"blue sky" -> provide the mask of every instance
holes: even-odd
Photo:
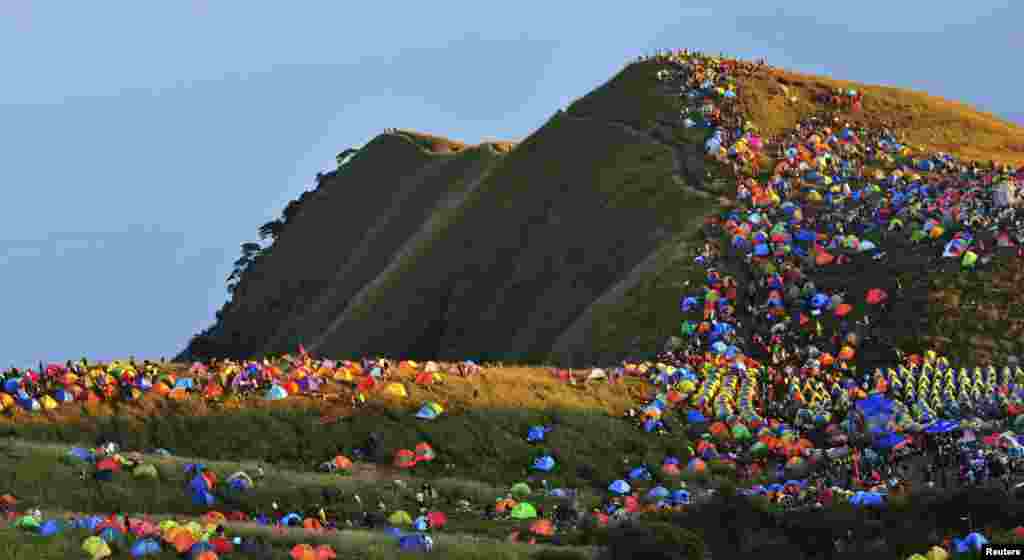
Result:
[[[0,183],[5,211],[0,226],[0,367],[74,358],[168,357],[180,350],[192,334],[211,323],[225,297],[224,282],[242,242],[255,240],[258,225],[277,216],[343,148],[361,145],[387,127],[418,129],[470,142],[522,138],[561,108],[609,78],[628,60],[657,48],[687,47],[751,57],[765,56],[775,65],[862,81],[922,89],[1024,121],[1020,98],[1024,76],[1016,67],[1024,42],[1020,30],[1024,4],[1010,0],[942,3],[852,2],[660,2],[303,2],[259,3],[228,0],[170,2],[3,0],[0,4]]]

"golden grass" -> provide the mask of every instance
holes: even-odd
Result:
[[[737,80],[740,110],[766,134],[775,135],[790,131],[800,118],[828,109],[829,105],[818,101],[818,95],[828,95],[836,88],[855,89],[864,93],[863,109],[856,113],[845,111],[842,118],[849,122],[874,126],[886,126],[895,131],[911,146],[923,147],[925,151],[950,153],[966,160],[985,161],[992,160],[1017,165],[1024,164],[1024,128],[962,103],[916,91],[888,86],[870,85],[771,68]],[[789,101],[786,95],[797,98],[796,102]],[[788,91],[785,95],[780,85],[784,85]]]

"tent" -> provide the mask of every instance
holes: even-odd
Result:
[[[159,542],[153,539],[143,539],[138,541],[130,548],[131,555],[136,558],[146,556],[159,555],[162,551],[161,547]]]
[[[539,536],[550,536],[554,534],[554,526],[551,520],[545,519],[540,519],[533,522],[530,526],[530,532]]]
[[[514,519],[532,519],[537,517],[537,513],[535,508],[532,504],[525,502],[521,502],[514,507],[510,513],[510,516]]]
[[[543,441],[546,435],[550,430],[550,428],[545,426],[532,426],[529,430],[527,436],[527,441],[530,443],[534,443],[538,442]]]
[[[400,383],[396,382],[392,382],[387,385],[384,389],[385,393],[391,396],[399,398],[404,398],[408,397],[408,393],[404,386]]]
[[[407,449],[401,449],[396,452],[394,460],[394,467],[405,469],[412,468],[417,462],[416,454],[412,451]]]
[[[265,397],[266,400],[280,400],[285,399],[288,395],[287,391],[279,385],[275,384],[266,392]]]
[[[415,552],[430,552],[433,547],[433,540],[430,536],[419,534],[402,536],[399,540],[399,546],[402,551]]]
[[[525,482],[520,482],[513,485],[510,489],[511,494],[519,498],[523,498],[531,494],[532,490]]]
[[[631,486],[627,482],[623,480],[617,480],[609,485],[608,490],[613,493],[620,495],[628,494],[631,490]]]
[[[538,458],[533,462],[532,469],[544,472],[549,472],[554,469],[556,463],[555,462],[554,458],[549,455],[545,455]]]
[[[431,401],[425,403],[416,414],[416,418],[430,420],[436,419],[444,410],[442,406],[435,402]]]
[[[406,511],[402,510],[397,510],[391,514],[388,518],[389,523],[393,525],[412,525],[412,519]]]
[[[97,536],[90,536],[83,541],[81,549],[94,560],[98,560],[112,556],[112,551],[107,543]]]
[[[415,447],[415,458],[416,462],[428,462],[433,460],[436,458],[436,454],[432,447],[427,442],[420,442]]]

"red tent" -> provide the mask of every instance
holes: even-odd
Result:
[[[885,302],[888,298],[888,294],[884,290],[877,288],[873,288],[868,291],[866,296],[866,300],[868,304],[875,305]]]

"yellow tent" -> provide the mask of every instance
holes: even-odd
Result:
[[[348,369],[338,369],[333,375],[333,379],[336,381],[349,382],[353,382],[353,377],[352,372]]]
[[[50,395],[45,395],[39,399],[39,403],[44,410],[53,410],[57,408],[58,404]]]
[[[398,510],[393,513],[388,517],[388,521],[393,525],[412,525],[412,520],[410,516],[406,511],[402,510]]]
[[[408,394],[405,388],[401,383],[394,382],[389,384],[385,387],[385,392],[390,395],[397,397],[404,398],[408,396]]]
[[[942,548],[937,546],[933,546],[925,555],[927,560],[946,560],[949,558],[949,554]]]
[[[97,536],[92,536],[84,539],[82,546],[82,550],[94,560],[98,560],[109,557],[113,554],[107,543]]]
[[[15,402],[14,398],[10,394],[0,392],[0,410],[3,410],[13,405]]]

